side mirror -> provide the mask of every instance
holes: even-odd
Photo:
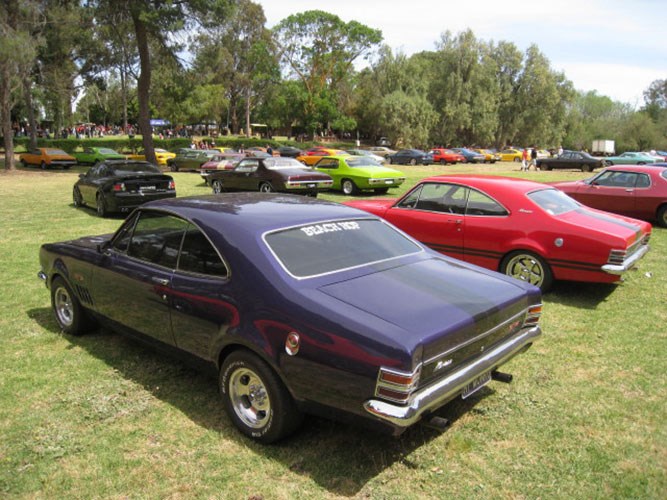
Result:
[[[97,245],[97,252],[100,253],[105,253],[108,249],[110,246],[110,240],[107,240]]]
[[[81,179],[85,177],[85,174],[81,173],[80,172],[79,177]]]

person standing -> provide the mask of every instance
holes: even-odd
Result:
[[[535,170],[538,170],[537,163],[537,149],[534,145],[531,151],[531,159],[527,170],[530,170],[531,165]]]
[[[524,148],[522,152],[522,162],[521,171],[527,171],[528,167],[528,152],[527,148]]]

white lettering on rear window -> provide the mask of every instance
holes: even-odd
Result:
[[[313,236],[331,232],[341,231],[356,230],[360,229],[359,223],[351,221],[347,221],[348,222],[329,223],[313,225],[300,228],[307,236]]]

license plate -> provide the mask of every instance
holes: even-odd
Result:
[[[393,184],[393,180],[387,180],[386,179],[385,184]]]
[[[315,188],[316,186],[316,184],[314,183],[310,184],[308,184],[307,187],[310,188]]]
[[[461,395],[462,399],[465,399],[473,394],[479,390],[487,384],[491,379],[491,372],[486,372],[470,382],[465,386]]]
[[[138,188],[142,191],[151,190],[156,190],[156,186],[154,185],[143,185],[145,186],[141,186]]]

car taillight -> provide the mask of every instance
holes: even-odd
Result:
[[[125,184],[123,183],[115,183],[113,186],[113,191],[118,192],[125,192],[126,190]]]
[[[175,189],[175,183],[172,179],[172,181],[169,181],[169,184],[168,189],[173,190]]]
[[[523,324],[523,328],[531,328],[537,326],[539,322],[542,312],[543,304],[537,304],[529,307]]]
[[[624,250],[616,249],[612,249],[609,254],[608,263],[615,265],[622,265],[627,255],[627,250],[623,249]]]
[[[395,370],[384,367],[381,367],[378,374],[378,378],[376,388],[376,396],[403,404],[408,402],[411,395],[417,387],[422,369],[418,368],[413,372],[409,373]]]

